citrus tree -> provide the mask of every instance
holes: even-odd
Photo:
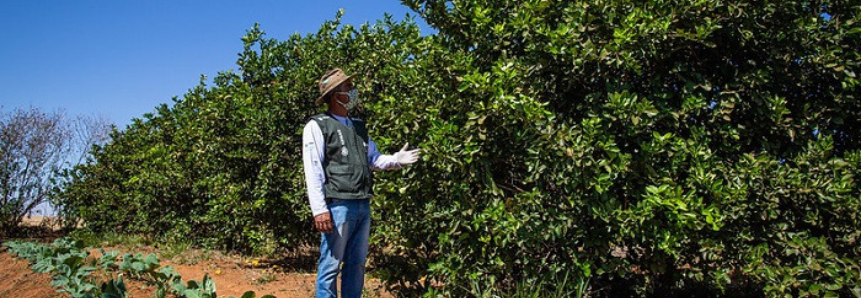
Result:
[[[413,1],[403,1],[438,31],[423,37],[412,20],[395,22],[390,18],[357,27],[326,21],[317,33],[280,41],[268,38],[255,26],[243,39],[245,50],[239,55],[237,72],[220,72],[212,86],[200,85],[170,106],[163,106],[114,135],[113,142],[97,150],[97,163],[81,167],[65,190],[69,208],[82,215],[91,230],[117,228],[130,232],[192,238],[204,245],[258,251],[316,242],[301,174],[300,133],[307,117],[320,111],[312,105],[318,75],[335,66],[359,75],[356,83],[365,101],[359,116],[368,119],[372,135],[385,153],[406,142],[425,148],[423,161],[403,171],[378,173],[374,211],[372,264],[391,287],[404,295],[450,296],[508,294],[533,284],[540,291],[566,292],[585,287],[593,296],[744,295],[778,297],[859,295],[860,188],[856,178],[861,160],[861,107],[857,95],[859,60],[859,6],[849,1],[480,1]]]

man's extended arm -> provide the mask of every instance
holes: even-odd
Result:
[[[373,140],[369,138],[368,151],[368,162],[372,169],[377,170],[388,170],[397,169],[401,168],[401,164],[398,163],[394,155],[384,155],[379,152],[376,144]]]
[[[416,162],[420,153],[420,149],[407,150],[408,144],[400,151],[392,155],[384,155],[378,152],[377,146],[373,140],[369,138],[368,151],[368,161],[372,169],[379,170],[399,169],[405,166]]]

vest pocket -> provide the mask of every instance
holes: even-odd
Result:
[[[329,181],[336,190],[343,192],[356,192],[359,188],[362,182],[361,179],[362,173],[355,170],[353,166],[349,165],[332,165],[327,168]]]

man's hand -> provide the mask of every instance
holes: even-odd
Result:
[[[325,212],[327,213],[322,213],[314,217],[315,225],[316,229],[321,232],[327,234],[333,232],[333,222],[331,218],[331,212]]]
[[[401,166],[409,165],[414,163],[418,160],[420,153],[421,149],[407,150],[409,145],[408,142],[400,151],[394,154],[397,161]]]

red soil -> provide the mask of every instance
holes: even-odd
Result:
[[[258,296],[271,294],[279,298],[313,297],[315,277],[314,273],[300,273],[287,271],[264,261],[243,260],[239,257],[224,256],[213,252],[214,256],[207,260],[194,263],[181,265],[169,260],[161,260],[161,266],[171,265],[181,274],[184,281],[192,279],[200,281],[206,273],[215,281],[218,295],[239,297],[246,291],[255,291]],[[0,251],[0,298],[42,298],[69,297],[59,293],[50,284],[50,275],[33,272],[29,269],[27,261],[15,258],[4,251]],[[139,298],[151,298],[156,287],[148,285],[142,281],[130,280],[125,277],[128,297]],[[366,282],[367,297],[376,297],[385,298],[394,296],[384,290],[381,281],[367,277]],[[157,251],[153,248],[145,247],[128,252],[132,253],[143,252],[144,254]],[[92,250],[91,257],[100,257],[99,250]],[[126,251],[122,249],[108,249]]]
[[[34,272],[28,268],[29,263],[25,260],[21,260],[13,257],[8,253],[2,252],[0,255],[0,297],[9,298],[17,298],[21,297],[44,298],[63,297],[63,294],[57,293],[50,283],[51,279],[49,275]]]

